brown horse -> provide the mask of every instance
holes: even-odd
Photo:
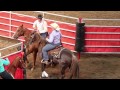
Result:
[[[34,32],[28,29],[23,27],[23,23],[22,25],[18,27],[14,35],[13,36],[14,39],[18,39],[19,37],[24,36],[25,42],[24,43],[25,45],[23,46],[25,46],[23,50],[24,52],[24,56],[28,64],[29,62],[26,56],[28,56],[26,54],[26,50],[30,36],[32,36],[30,35],[34,33]],[[35,50],[30,53],[33,53],[33,62],[34,60],[33,66],[31,70],[33,70],[35,67],[35,65],[37,54],[38,51],[34,49]]]
[[[12,63],[8,66],[7,72],[11,74],[11,75],[14,79],[15,73],[18,67],[19,68],[21,69],[25,68],[25,64],[22,58],[20,57],[16,57]]]
[[[54,65],[56,64],[60,66],[61,70],[60,69],[61,73],[61,78],[62,80],[65,76],[65,71],[68,67],[71,71],[71,74],[69,78],[72,78],[74,76],[75,78],[79,78],[79,69],[78,60],[76,56],[75,56],[73,52],[70,51],[70,50],[63,47],[58,47],[48,52],[50,56],[50,61],[51,61],[50,65]],[[38,34],[37,32],[33,34],[30,39],[28,48],[26,49],[26,53],[29,53],[33,50],[38,48],[39,53],[41,52],[43,47],[47,44],[47,41],[40,36],[40,34]],[[46,65],[44,64],[42,64],[41,67],[42,73],[45,69]]]
[[[30,36],[33,31],[23,27],[23,23],[22,25],[18,27],[14,35],[13,36],[14,39],[18,39],[19,37],[24,36],[25,42],[26,45],[29,40]]]

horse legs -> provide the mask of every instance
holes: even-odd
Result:
[[[27,68],[29,62],[27,58],[26,52],[24,52],[23,59],[26,65]]]
[[[41,71],[43,72],[45,70],[45,66],[47,66],[43,63],[41,63]]]
[[[78,63],[74,61],[74,62],[71,67],[71,73],[69,79],[72,79],[73,75],[76,79],[79,78],[79,64]]]
[[[42,75],[45,70],[46,64],[42,63],[41,64],[41,73],[42,71],[40,78],[44,78]]]
[[[24,46],[23,50],[24,54],[23,57],[24,63],[26,64],[26,68],[28,65],[27,65],[29,62],[27,58],[26,48]]]
[[[61,65],[61,79],[64,79],[65,75],[65,71],[67,67],[66,65]],[[61,64],[62,64],[62,63],[61,62]]]
[[[35,68],[36,61],[37,53],[38,52],[33,52],[33,68],[32,66],[31,70],[32,72]]]

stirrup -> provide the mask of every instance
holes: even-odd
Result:
[[[47,61],[42,62],[47,65],[49,65],[49,62]]]
[[[42,60],[41,63],[45,63],[43,64],[49,65],[49,62],[48,61]]]

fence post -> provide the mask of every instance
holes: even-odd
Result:
[[[77,51],[78,60],[80,60],[81,53]],[[82,18],[78,18],[78,23],[82,23]]]
[[[9,36],[10,38],[12,34],[10,33],[12,33],[11,30],[11,18],[12,12],[10,10],[10,18],[9,16],[10,20],[10,21],[9,25],[10,23],[9,31],[10,29]]]

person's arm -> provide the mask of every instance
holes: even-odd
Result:
[[[33,24],[33,29],[36,30],[37,30],[37,24],[36,20]]]
[[[54,32],[52,30],[52,34],[51,32],[49,39],[47,37],[46,40],[50,43],[52,43],[54,39]]]
[[[6,59],[2,59],[3,61],[4,66],[5,65],[9,65],[10,63],[9,59],[7,57]]]

